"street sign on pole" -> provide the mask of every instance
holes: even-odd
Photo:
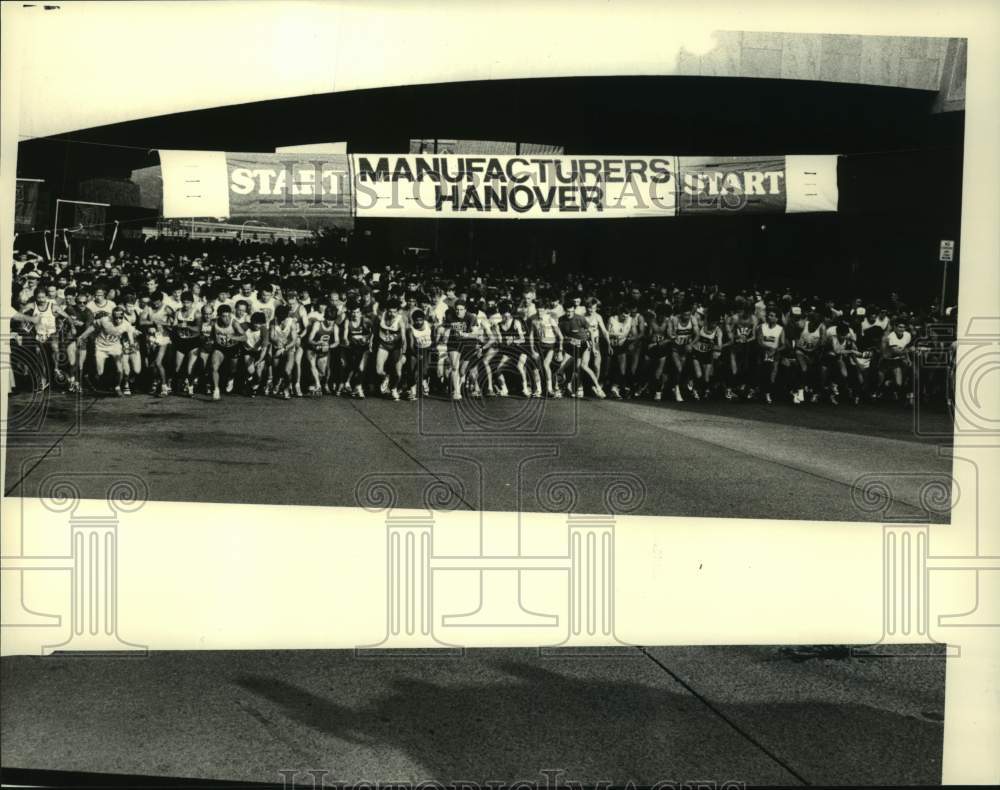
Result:
[[[941,289],[940,312],[943,316],[946,308],[945,303],[948,263],[954,259],[954,240],[940,240],[939,261],[943,263],[942,284]]]

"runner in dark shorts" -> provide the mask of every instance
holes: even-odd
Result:
[[[470,363],[478,359],[482,338],[478,317],[470,313],[465,302],[460,299],[447,311],[443,325],[445,330],[445,339],[452,377],[452,400],[461,400],[463,387]]]
[[[360,303],[352,299],[347,303],[346,310],[347,314],[341,329],[344,377],[340,394],[344,396],[352,395],[359,399],[365,399],[364,382],[367,364],[373,341],[373,324],[363,315]]]
[[[80,337],[94,321],[94,316],[86,306],[90,296],[85,292],[67,288],[64,294],[67,302],[64,311],[68,317],[60,324],[61,338],[61,347],[65,350],[69,371],[67,377],[67,388],[70,393],[79,392],[82,385],[87,355],[87,342],[85,338],[81,343]]]
[[[175,354],[174,369],[175,391],[182,391],[190,397],[195,393],[189,372],[193,366],[201,346],[201,315],[194,305],[194,296],[189,290],[181,294],[181,307],[174,315],[174,322],[170,329],[171,339]]]
[[[416,309],[411,314],[409,324],[407,328],[406,357],[407,384],[408,388],[407,394],[408,400],[416,400],[418,393],[423,396],[429,395],[429,383],[428,378],[431,367],[431,354],[433,350],[433,329],[422,309]]]
[[[500,320],[496,327],[499,337],[499,343],[496,368],[500,395],[505,397],[509,394],[504,371],[514,364],[522,382],[522,392],[525,397],[530,397],[532,392],[527,366],[529,355],[523,322],[514,315],[512,303],[505,301],[498,305]]]

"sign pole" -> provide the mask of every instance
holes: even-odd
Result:
[[[945,304],[948,264],[954,257],[954,248],[955,244],[954,240],[940,240],[939,261],[943,263],[942,283],[941,287],[940,308],[941,315],[944,316],[945,312]]]
[[[948,262],[946,259],[943,263],[943,270],[941,290],[940,312],[942,316],[944,316],[946,307],[945,304],[946,287],[948,267]]]

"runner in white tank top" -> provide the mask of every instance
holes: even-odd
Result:
[[[621,305],[613,316],[608,319],[607,326],[610,358],[609,373],[611,384],[610,392],[613,397],[619,399],[628,394],[627,364],[628,360],[628,340],[633,331],[633,320],[626,305]]]
[[[855,389],[853,396],[856,404],[861,399],[856,389],[864,384],[854,359],[861,353],[857,347],[856,337],[846,322],[840,322],[833,327],[833,336],[828,335],[828,343],[825,356],[828,376],[829,376],[830,402],[834,405],[838,405],[842,386],[847,390]]]
[[[406,372],[407,398],[412,401],[417,399],[418,395],[425,396],[430,395],[429,375],[431,367],[431,353],[434,342],[434,332],[425,312],[420,309],[412,311],[407,329],[406,354]]]
[[[114,367],[113,377],[115,394],[120,397],[124,395],[122,386],[126,379],[127,370],[122,358],[124,353],[123,340],[131,336],[132,326],[125,320],[123,308],[114,307],[109,315],[103,316],[90,325],[80,336],[81,341],[85,340],[89,335],[94,334],[95,359],[98,382],[102,379],[105,373],[107,362],[110,358]]]
[[[671,320],[670,331],[671,347],[670,352],[673,363],[674,389],[675,402],[683,402],[684,398],[681,393],[681,384],[685,384],[688,394],[697,401],[700,397],[694,386],[693,378],[688,370],[691,349],[700,328],[699,322],[692,312],[690,307],[684,306]]]
[[[247,378],[246,385],[248,396],[255,399],[265,378],[268,357],[269,333],[266,316],[261,310],[251,314],[249,325],[244,334],[242,342],[245,368]]]
[[[400,398],[400,390],[405,351],[404,323],[399,313],[400,303],[398,298],[393,297],[387,301],[385,310],[378,322],[376,333],[377,347],[375,362],[375,372],[381,379],[380,389],[383,395],[391,394],[392,399],[397,402]],[[388,371],[385,367],[389,363]]]
[[[889,386],[892,390],[893,398],[897,401],[905,391],[907,402],[912,405],[914,397],[912,388],[904,388],[912,365],[912,336],[903,320],[897,320],[892,331],[885,333],[882,339],[882,357],[881,366],[883,374],[889,377]]]
[[[807,314],[805,322],[794,344],[795,361],[797,362],[797,387],[793,400],[796,404],[804,403],[808,395],[811,402],[818,402],[820,393],[825,383],[823,379],[823,367],[821,363],[822,348],[826,338],[826,328],[817,310],[812,310]]]
[[[778,315],[775,306],[768,306],[765,315],[765,321],[757,326],[757,339],[760,355],[760,385],[763,392],[765,404],[773,405],[773,390],[779,367],[780,355],[785,343],[785,336],[784,329],[778,321]]]

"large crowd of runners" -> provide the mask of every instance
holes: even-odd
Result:
[[[46,389],[54,384],[70,392],[89,391],[124,397],[140,392],[159,397],[269,396],[284,399],[312,396],[371,397],[412,400],[423,397],[638,398],[684,402],[708,399],[848,403],[882,400],[914,402],[914,367],[933,357],[916,389],[919,397],[950,402],[955,314],[911,309],[895,294],[840,302],[790,291],[747,287],[728,294],[716,284],[668,285],[570,273],[562,276],[470,271],[457,274],[415,265],[406,270],[350,265],[301,250],[231,249],[189,255],[141,247],[72,263],[64,256],[15,255],[12,336],[15,387]]]

